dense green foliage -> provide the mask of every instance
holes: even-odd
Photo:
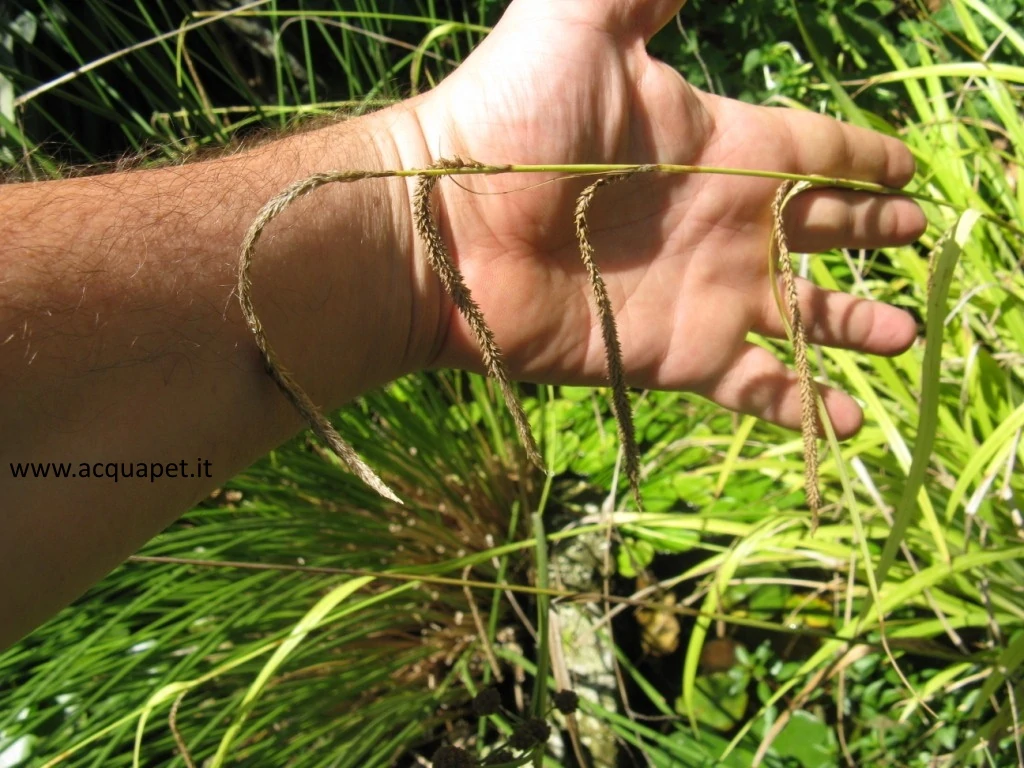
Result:
[[[7,163],[25,161],[25,147],[45,150],[34,155],[38,163],[49,154],[69,163],[115,160],[146,148],[175,149],[227,141],[238,129],[331,109],[336,103],[365,99],[398,99],[410,92],[410,48],[371,39],[366,33],[382,35],[415,48],[424,37],[424,22],[361,17],[346,22],[330,16],[299,23],[287,8],[302,8],[307,14],[330,13],[332,9],[493,25],[508,0],[360,0],[339,6],[335,0],[312,0],[280,5],[281,16],[235,18],[188,32],[187,58],[179,55],[176,37],[137,50],[16,106],[13,100],[75,68],[203,18],[194,16],[193,4],[184,0],[86,0],[79,2],[41,0],[18,13],[11,4],[0,8],[0,22],[8,31],[0,48],[0,130]],[[826,108],[829,96],[811,64],[788,0],[691,0],[678,19],[652,41],[651,52],[677,67],[693,84],[723,95],[759,102],[791,97]],[[889,61],[871,53],[878,35],[889,35],[909,65],[920,64],[914,42],[913,2],[886,0],[827,1],[805,11],[809,34],[842,80],[856,81],[885,70]],[[433,54],[445,60],[425,59],[424,78],[440,78],[469,52],[479,33],[444,35]],[[989,6],[1012,26],[1024,20],[1024,6],[1015,0],[1002,0]],[[962,38],[963,28],[948,5],[933,18],[945,31]],[[866,95],[872,110],[900,109],[897,97],[872,91]],[[998,53],[1013,56],[1012,44],[1003,40]],[[214,2],[208,13],[227,5]]]
[[[1024,639],[1021,436],[1024,425],[1024,189],[1017,184],[1024,143],[1019,86],[1024,82],[1024,7],[1012,0],[956,0],[934,12],[882,0],[817,2],[798,22],[790,0],[693,1],[651,46],[694,82],[724,94],[833,113],[901,135],[919,158],[916,192],[1001,218],[1009,228],[928,203],[929,230],[919,246],[870,253],[832,252],[801,263],[817,282],[907,306],[922,319],[922,342],[892,362],[820,349],[819,372],[866,403],[866,429],[823,463],[826,517],[812,537],[803,496],[800,438],[679,393],[644,393],[636,398],[648,513],[631,512],[621,490],[614,422],[602,390],[527,388],[527,403],[554,477],[549,483],[525,464],[500,401],[485,380],[453,373],[410,378],[337,414],[339,428],[410,504],[397,511],[361,488],[307,435],[272,453],[147,546],[144,555],[180,561],[127,563],[61,615],[0,658],[0,763],[60,758],[71,765],[181,764],[171,720],[194,757],[263,765],[409,765],[447,740],[484,755],[513,728],[506,713],[475,718],[467,702],[500,671],[504,705],[564,686],[556,663],[542,687],[533,683],[549,641],[533,642],[527,625],[561,620],[565,654],[614,632],[623,685],[590,697],[601,674],[567,663],[583,712],[619,738],[622,764],[750,766],[759,752],[768,766],[1017,764]],[[180,54],[176,38],[137,49],[16,105],[15,100],[67,70],[180,26],[188,10],[175,2],[38,1],[16,19],[8,12],[0,94],[5,162],[37,175],[57,174],[61,163],[113,158],[151,146],[167,156],[229,141],[234,134],[368,99],[393,99],[437,81],[473,48],[505,4],[433,0],[269,2],[260,12],[190,30]],[[644,568],[662,582],[645,614],[624,609],[586,635],[566,630],[572,600],[540,598],[532,587],[546,580],[571,594],[601,589],[606,539],[612,595],[632,596]],[[288,571],[217,566],[216,562],[287,565]],[[452,19],[460,23],[421,48],[426,33]],[[661,618],[660,648],[643,630]]]

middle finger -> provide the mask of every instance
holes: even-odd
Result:
[[[907,198],[831,189],[807,191],[793,199],[786,208],[785,217],[786,231],[791,249],[797,252],[818,252],[838,248],[874,248],[911,244],[919,238],[927,226],[926,218],[917,203]]]

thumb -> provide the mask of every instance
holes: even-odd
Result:
[[[672,19],[686,4],[687,0],[587,0],[588,10],[594,15],[594,19],[615,35],[627,35],[634,34],[642,36],[645,42],[650,40],[656,33],[669,23]]]
[[[663,27],[670,22],[674,15],[686,4],[687,0],[514,0],[505,13],[506,18],[520,13],[537,13],[546,18],[585,20],[617,37],[642,36],[645,42],[649,40]]]

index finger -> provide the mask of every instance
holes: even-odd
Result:
[[[793,109],[775,108],[771,111],[780,124],[779,128],[790,136],[795,164],[794,172],[805,175],[819,175],[877,183],[894,188],[903,188],[914,178],[916,166],[912,153],[901,141],[872,130],[848,124],[823,115]]]

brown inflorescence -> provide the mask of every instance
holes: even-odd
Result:
[[[786,306],[792,333],[795,365],[799,383],[802,417],[801,421],[805,463],[805,491],[808,505],[813,515],[812,527],[816,527],[821,504],[818,475],[818,435],[820,431],[820,423],[818,411],[818,397],[809,360],[807,332],[802,318],[798,297],[796,281],[792,265],[784,223],[784,213],[787,203],[809,186],[805,184],[787,181],[780,185],[772,206],[773,229],[772,234],[772,246],[782,280]]]
[[[604,281],[594,259],[595,252],[591,243],[587,214],[597,190],[603,186],[631,178],[633,173],[603,177],[587,187],[578,197],[574,217],[581,259],[587,271],[601,325],[606,357],[606,367],[612,392],[612,404],[622,446],[625,471],[637,507],[642,510],[642,499],[639,486],[640,478],[640,460],[626,382],[620,342],[612,304]]]
[[[438,176],[422,175],[419,179],[413,201],[413,219],[417,233],[424,245],[428,262],[461,315],[464,317],[479,345],[488,374],[497,381],[528,457],[537,466],[543,470],[544,464],[531,431],[523,406],[513,390],[500,348],[479,307],[473,299],[460,271],[453,261],[441,236],[431,209],[431,194],[438,181]],[[457,157],[453,159],[442,159],[430,167],[448,169],[485,167],[473,161],[466,162]]]

